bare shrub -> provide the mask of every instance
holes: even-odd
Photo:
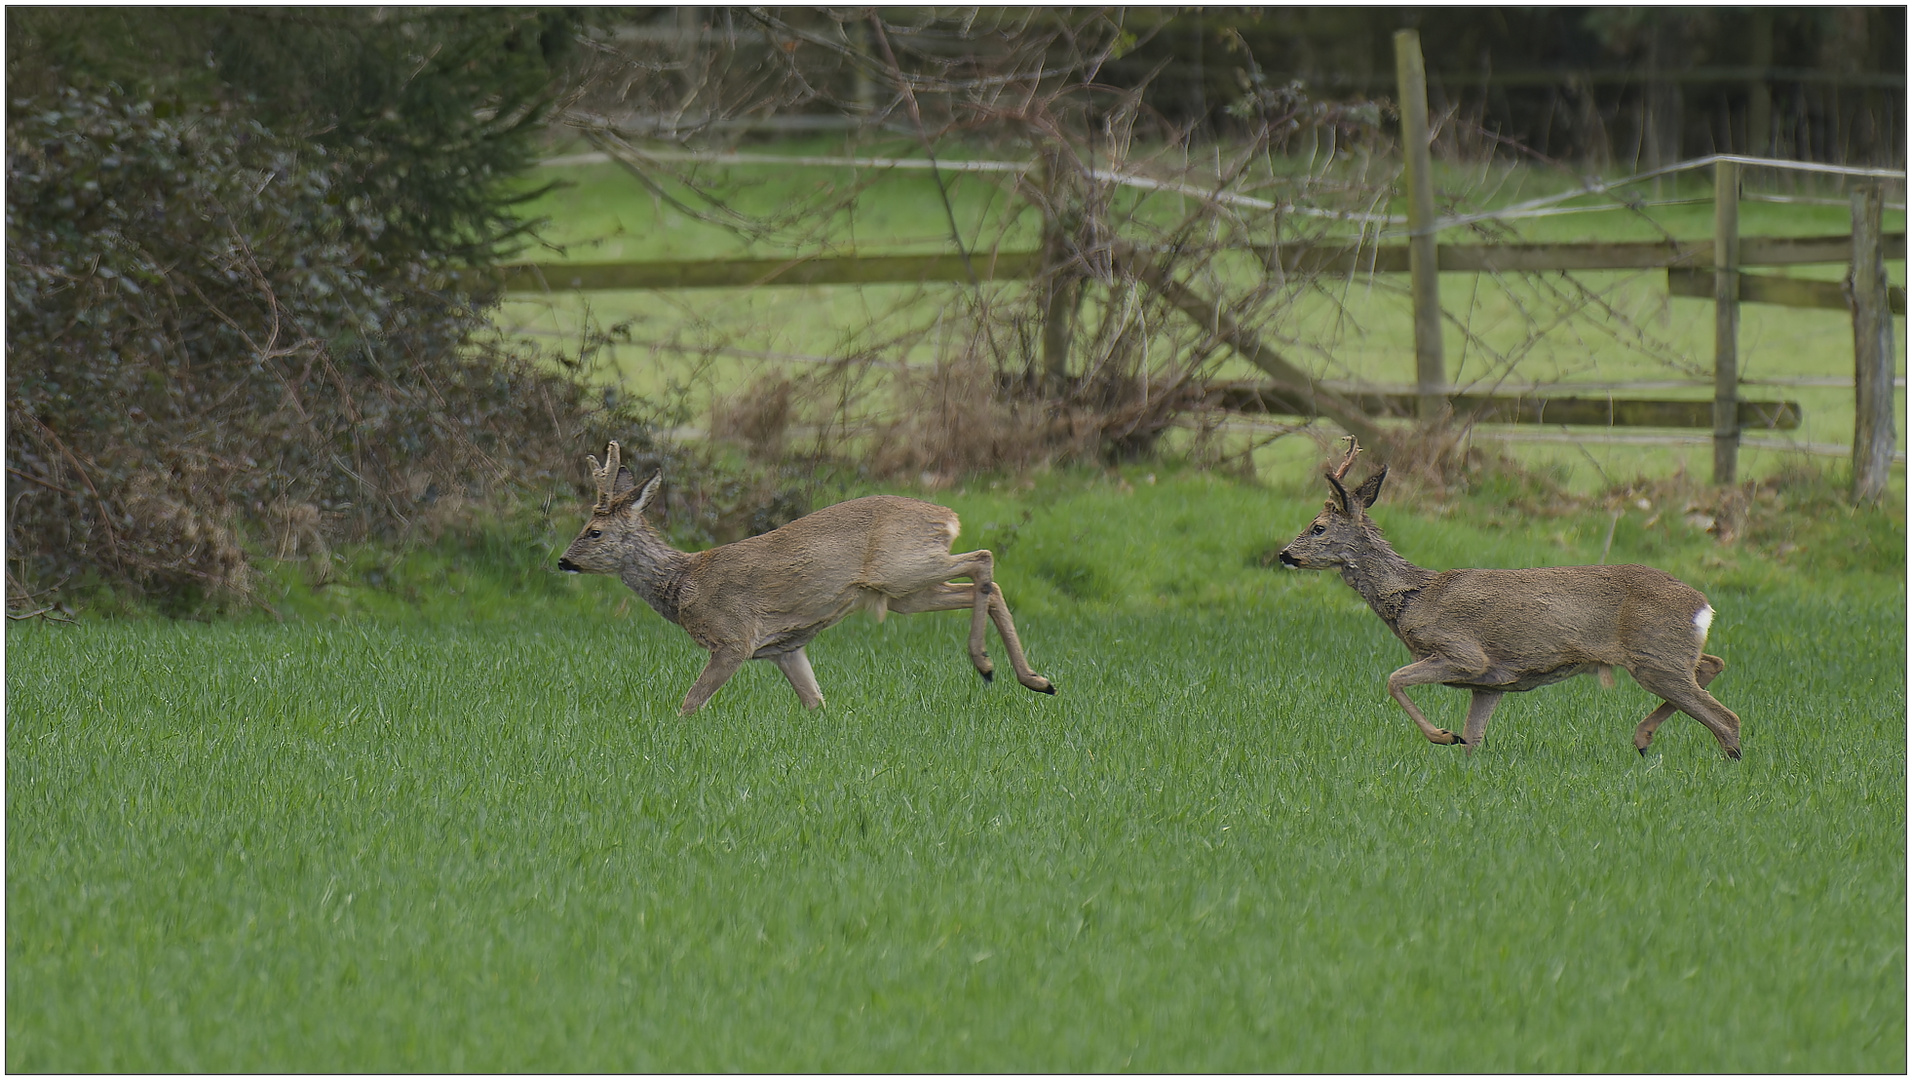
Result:
[[[147,592],[175,596],[198,588],[216,595],[243,597],[250,595],[252,574],[230,506],[208,506],[194,477],[169,477],[150,471],[131,477],[119,502],[122,523],[115,544],[130,578]]]
[[[711,436],[741,442],[753,457],[762,460],[774,460],[784,456],[793,419],[793,380],[780,373],[760,378],[738,393],[721,399],[713,406]]]
[[[1280,361],[1279,352],[1309,353],[1309,343],[1284,336],[1285,320],[1301,299],[1334,291],[1317,267],[1282,257],[1283,246],[1339,237],[1353,251],[1372,244],[1393,168],[1371,164],[1391,140],[1373,103],[1324,101],[1295,86],[1272,85],[1244,52],[1237,99],[1227,103],[1228,146],[1197,145],[1195,131],[1149,106],[1149,77],[1114,87],[1099,74],[1166,24],[1116,10],[1059,9],[1044,16],[931,12],[900,22],[863,8],[689,12],[591,42],[590,69],[562,120],[625,168],[659,202],[690,218],[793,254],[833,250],[875,171],[760,213],[745,212],[746,192],[706,166],[699,153],[735,145],[746,125],[841,117],[848,149],[903,131],[934,182],[949,240],[969,279],[891,308],[888,327],[865,332],[855,360],[799,377],[772,374],[711,408],[711,431],[763,462],[833,459],[884,475],[949,478],[981,470],[1017,470],[1063,461],[1113,463],[1150,457],[1173,428],[1209,424],[1202,454],[1234,461],[1207,387],[1224,373],[1241,378],[1244,350],[1304,383],[1328,353]],[[950,191],[958,174],[963,184],[997,184],[991,203],[1009,208],[978,229],[962,224]],[[977,271],[1027,247],[1029,219],[1041,219],[1033,275],[1014,284],[988,280]],[[978,154],[1029,161],[1026,170],[946,173],[934,162]],[[933,307],[938,343],[924,364],[923,308]],[[1226,315],[1223,333],[1197,300]],[[1286,153],[1303,166],[1299,171],[1274,165]]]
[[[996,385],[991,364],[972,349],[927,370],[900,375],[897,387],[897,415],[877,431],[867,458],[873,471],[883,475],[925,475],[945,483],[970,472],[996,468],[1015,470],[1030,468],[1050,460],[1051,424],[1039,406],[1011,401]]]
[[[1488,486],[1517,490],[1533,498],[1554,499],[1562,496],[1558,485],[1543,475],[1526,468],[1495,443],[1476,439],[1471,423],[1419,423],[1391,430],[1386,451],[1391,483],[1400,483],[1403,496],[1438,502]]]

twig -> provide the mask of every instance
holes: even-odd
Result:
[[[58,605],[50,605],[30,612],[20,613],[9,611],[5,614],[9,620],[19,621],[38,617],[49,621],[72,625],[77,621],[60,612]]]
[[[76,498],[85,498],[83,494],[10,466],[7,466],[7,472],[20,478],[35,483],[52,490]]]
[[[967,248],[964,244],[950,202],[946,185],[937,166],[933,147],[927,135],[914,92],[903,76],[886,34],[880,14],[873,8],[868,16],[884,55],[902,92],[912,120],[930,163],[931,176],[937,186],[948,223],[952,240],[960,255],[972,288],[976,287],[978,283]]]
[[[46,424],[30,414],[22,414],[35,426],[70,460],[100,507],[100,519],[106,533],[114,563],[124,568],[125,564],[117,545],[116,531],[112,524],[110,508],[99,492],[76,455]]]

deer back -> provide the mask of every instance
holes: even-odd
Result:
[[[1437,574],[1406,604],[1395,624],[1396,632],[1417,656],[1476,646],[1495,667],[1515,674],[1548,671],[1579,664],[1632,666],[1662,655],[1670,662],[1691,664],[1705,638],[1712,611],[1703,594],[1661,570],[1637,565],[1516,569],[1456,569]]]
[[[680,606],[687,621],[705,612],[752,619],[762,624],[819,620],[834,621],[877,594],[895,596],[915,591],[945,568],[948,553],[960,526],[955,512],[925,501],[878,494],[850,500],[814,512],[767,533],[703,552],[694,558]]]

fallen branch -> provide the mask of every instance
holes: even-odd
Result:
[[[7,619],[18,621],[39,617],[49,621],[70,624],[75,624],[75,620],[60,612],[57,605],[40,608],[31,612],[19,613],[7,612]]]
[[[1168,270],[1150,261],[1134,259],[1126,249],[1117,249],[1115,259],[1126,264],[1128,271],[1170,302],[1202,328],[1269,375],[1279,387],[1293,395],[1313,414],[1327,417],[1377,451],[1389,444],[1384,432],[1354,402],[1322,386],[1242,327],[1222,305],[1204,298],[1174,278]]]

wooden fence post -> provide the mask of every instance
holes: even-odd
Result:
[[[1737,354],[1739,237],[1738,230],[1738,165],[1730,161],[1715,162],[1714,296],[1716,307],[1715,330],[1714,483],[1720,485],[1735,484],[1739,441]]]
[[[1041,264],[1037,283],[1043,311],[1042,343],[1042,383],[1050,393],[1060,393],[1069,380],[1068,365],[1081,282],[1070,248],[1075,226],[1074,191],[1057,152],[1047,147],[1041,153],[1039,181],[1042,198]]]
[[[1442,417],[1447,402],[1440,305],[1438,255],[1430,159],[1425,69],[1418,31],[1404,28],[1394,34],[1401,135],[1409,199],[1408,212],[1411,293],[1413,305],[1418,413],[1424,423]]]
[[[1851,195],[1853,252],[1849,281],[1855,352],[1855,423],[1852,470],[1852,496],[1855,502],[1877,502],[1888,479],[1895,441],[1893,327],[1888,302],[1888,283],[1884,262],[1883,221],[1884,191],[1877,182],[1855,185]]]

